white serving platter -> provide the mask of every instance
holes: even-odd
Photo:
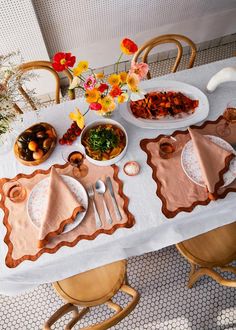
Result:
[[[209,103],[207,97],[201,90],[194,86],[181,82],[177,81],[161,80],[150,80],[144,81],[140,84],[140,88],[145,90],[147,92],[158,91],[162,92],[166,91],[170,91],[181,92],[192,99],[199,101],[199,105],[196,109],[194,113],[181,118],[166,117],[162,119],[150,119],[136,118],[133,114],[130,108],[130,101],[119,105],[119,109],[120,115],[128,122],[138,127],[149,129],[175,129],[183,127],[187,127],[202,121],[207,118],[209,111]]]

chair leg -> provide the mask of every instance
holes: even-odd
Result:
[[[102,322],[98,324],[95,324],[85,328],[81,328],[84,330],[105,330],[110,328],[115,325],[128,315],[134,309],[137,304],[139,300],[139,293],[128,285],[123,284],[120,289],[120,291],[124,292],[132,297],[132,299],[124,309],[121,308],[121,307],[110,300],[106,302],[107,305],[114,310],[115,310],[115,314],[114,314],[109,318]]]
[[[44,325],[43,330],[51,330],[51,326],[58,321],[61,317],[70,312],[73,311],[73,317],[79,316],[78,315],[78,308],[75,306],[69,303],[67,304],[66,304],[60,308],[48,319]]]
[[[112,309],[117,313],[118,313],[123,309],[117,304],[115,304],[110,298],[110,300],[106,302],[106,305]]]
[[[194,287],[193,286],[200,277],[205,275],[209,276],[213,279],[218,283],[225,286],[232,287],[236,287],[236,280],[230,280],[226,279],[223,277],[213,269],[205,267],[201,267],[198,269],[196,269],[196,265],[194,265],[194,269],[192,265],[191,266],[191,271],[189,276],[188,287],[190,288]],[[227,267],[219,267],[224,271],[230,271],[234,273],[236,273],[236,269],[234,267],[230,266],[225,266]]]
[[[85,308],[84,308],[79,312],[77,316],[74,316],[70,322],[66,325],[65,330],[71,330],[76,323],[85,315],[89,312],[89,308],[87,307]]]

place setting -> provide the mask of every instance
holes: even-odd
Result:
[[[83,239],[91,240],[96,238],[100,233],[111,234],[117,229],[123,227],[131,228],[135,222],[133,215],[128,210],[128,199],[123,192],[123,182],[117,177],[120,169],[115,163],[123,157],[126,151],[128,143],[128,136],[122,125],[115,121],[110,119],[96,121],[87,126],[82,132],[79,141],[72,145],[62,147],[61,156],[65,164],[55,164],[46,170],[38,169],[30,174],[19,174],[13,179],[1,179],[0,190],[2,197],[1,206],[4,211],[4,217],[3,222],[7,229],[5,243],[9,246],[5,264],[9,267],[15,267],[25,260],[35,261],[45,252],[54,253],[62,246],[73,246]],[[57,138],[56,130],[46,123],[39,123],[30,127],[20,134],[16,140],[14,147],[17,160],[27,166],[39,165],[49,158]],[[42,155],[41,159],[35,159],[35,154],[40,155],[42,149]],[[113,135],[114,146],[109,145]]]
[[[153,174],[153,178],[157,184],[156,194],[162,200],[162,212],[168,218],[173,218],[180,212],[191,212],[198,205],[206,205],[213,201],[225,197],[230,191],[236,191],[236,150],[234,149],[236,140],[235,113],[234,101],[230,101],[227,105],[223,115],[214,121],[207,121],[203,124],[199,126],[190,126],[186,131],[176,131],[169,135],[161,135],[153,139],[143,139],[140,143],[141,148],[147,155],[147,164],[152,168]]]

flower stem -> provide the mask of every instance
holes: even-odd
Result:
[[[90,109],[89,106],[88,108],[84,114],[82,115],[85,116],[87,114]]]
[[[123,53],[121,53],[116,63],[116,72],[118,75],[118,69],[120,61],[123,55]]]

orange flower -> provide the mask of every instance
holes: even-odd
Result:
[[[119,75],[122,83],[126,83],[126,81],[128,73],[124,71],[125,72],[120,72]]]
[[[117,97],[118,104],[119,103],[123,103],[127,101],[128,101],[129,95],[127,93],[123,93]]]
[[[102,72],[98,72],[100,73],[96,73],[95,75],[97,79],[103,79],[104,77],[104,73]]]
[[[85,96],[86,98],[86,102],[89,103],[93,103],[98,101],[96,100],[98,100],[100,96],[100,92],[95,88],[91,90],[86,90]]]
[[[107,80],[109,84],[113,86],[115,85],[119,85],[119,84],[121,81],[120,76],[117,74],[111,74],[108,78]]]
[[[122,94],[122,91],[119,86],[113,86],[109,94],[114,98]]]
[[[127,38],[126,38],[122,40],[120,46],[122,52],[127,55],[131,55],[135,53],[138,49],[138,46],[131,40]]]

